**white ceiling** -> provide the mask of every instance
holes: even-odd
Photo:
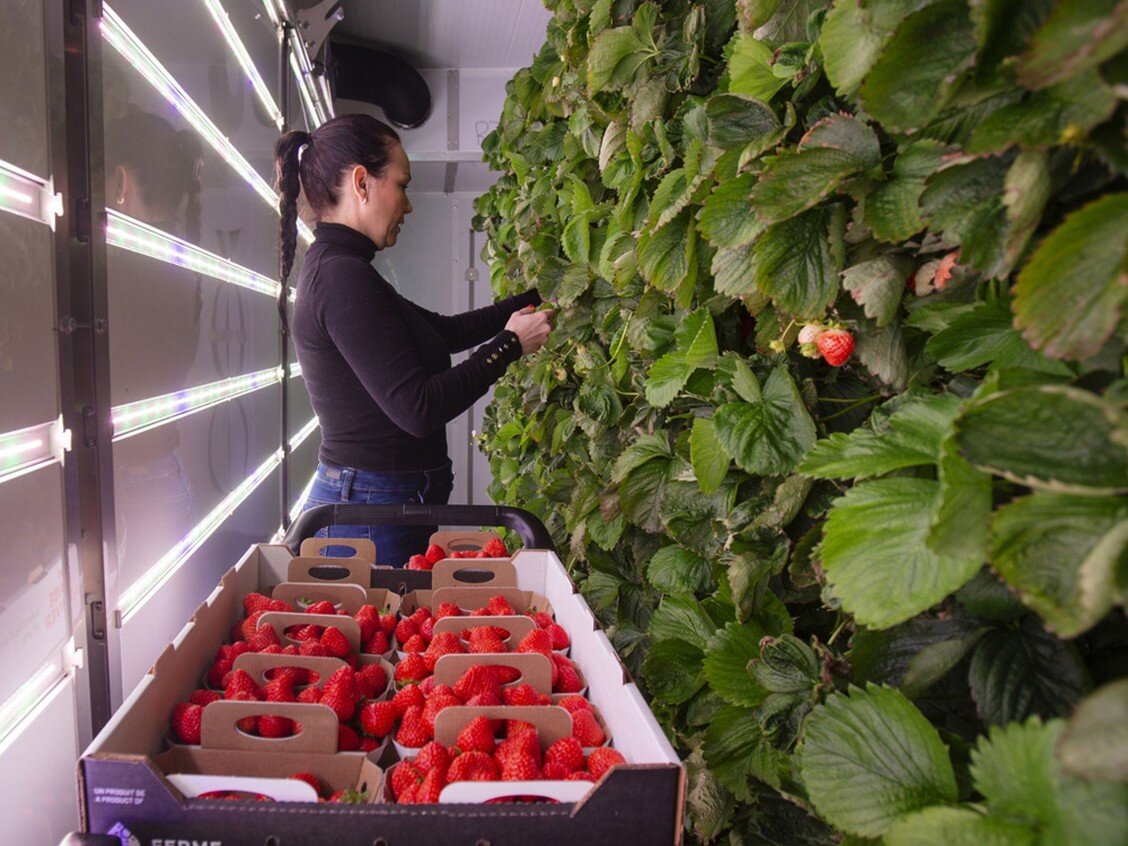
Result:
[[[546,26],[552,15],[539,0],[343,0],[344,19],[333,31],[337,33],[366,40],[385,48],[419,68],[518,68],[528,66],[544,42]]]

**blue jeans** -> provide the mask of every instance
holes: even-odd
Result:
[[[431,470],[392,472],[373,472],[349,468],[342,468],[319,463],[314,483],[303,507],[303,511],[318,505],[344,503],[367,504],[447,504],[453,487],[453,474],[449,460],[442,466]],[[431,534],[437,530],[438,526],[387,526],[333,525],[316,533],[320,537],[368,538],[376,544],[377,564],[403,568],[411,554],[424,554]]]

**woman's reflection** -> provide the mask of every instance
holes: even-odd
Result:
[[[195,273],[156,259],[123,250],[109,251],[109,287],[111,390],[115,406],[187,389],[199,341],[202,304],[201,280]],[[200,240],[203,150],[199,139],[192,131],[176,131],[169,122],[156,115],[133,109],[108,125],[106,135],[106,207],[195,244]],[[196,518],[191,482],[180,454],[179,424],[172,422],[115,443],[115,487],[121,588],[126,587],[171,549],[193,527]]]

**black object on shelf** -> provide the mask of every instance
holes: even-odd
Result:
[[[543,523],[534,515],[522,509],[503,506],[401,504],[391,505],[332,504],[317,506],[301,513],[285,534],[283,542],[295,556],[303,539],[313,537],[320,529],[334,525],[432,525],[465,527],[502,526],[518,533],[526,548],[555,550],[551,537]]]

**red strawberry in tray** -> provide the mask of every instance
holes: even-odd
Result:
[[[171,722],[172,731],[178,742],[188,744],[200,744],[202,714],[203,706],[194,703],[182,702],[175,706],[172,713]]]
[[[432,567],[437,563],[447,557],[446,553],[440,545],[436,544],[430,544],[423,556],[428,563]]]
[[[483,547],[482,551],[486,553],[487,557],[494,558],[504,558],[510,555],[504,543],[498,538],[494,537],[489,539]]]
[[[479,751],[468,751],[456,757],[452,762],[447,773],[448,784],[457,781],[498,781],[500,776],[497,764],[491,756]]]

